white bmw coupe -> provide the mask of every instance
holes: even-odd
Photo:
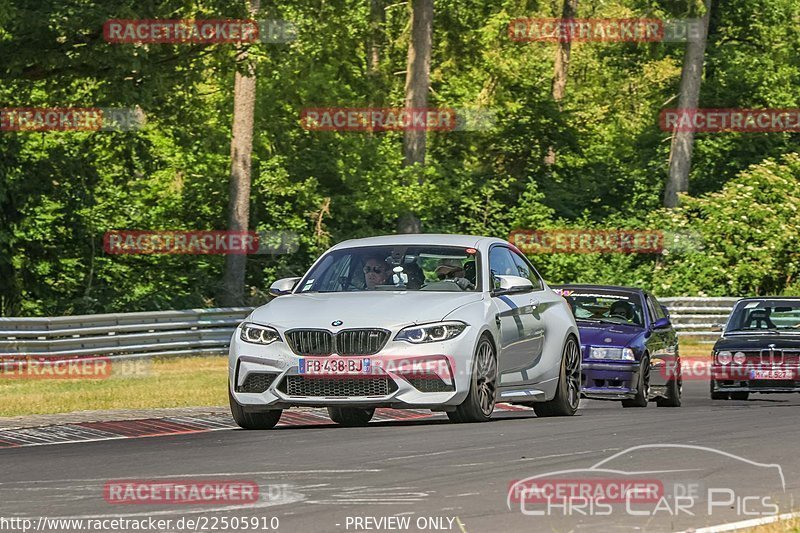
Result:
[[[497,238],[455,235],[407,234],[344,241],[324,253],[303,277],[278,280],[269,288],[274,300],[254,310],[234,332],[229,353],[229,392],[232,415],[239,426],[249,429],[271,429],[279,420],[283,409],[298,406],[326,407],[333,422],[350,426],[367,424],[377,407],[429,409],[446,412],[452,422],[488,421],[498,401],[532,406],[538,416],[567,416],[575,414],[580,400],[581,366],[579,332],[567,302],[548,287],[528,260],[512,244]]]

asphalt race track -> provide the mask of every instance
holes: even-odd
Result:
[[[750,401],[711,402],[706,382],[688,382],[684,388],[684,405],[680,408],[623,409],[617,402],[585,401],[576,417],[537,419],[532,411],[499,413],[491,423],[453,425],[440,415],[428,420],[371,423],[365,428],[343,428],[332,425],[286,426],[263,432],[224,429],[196,434],[0,449],[0,516],[6,518],[73,517],[198,518],[265,517],[266,530],[277,523],[280,532],[395,531],[461,531],[472,532],[602,530],[674,531],[739,521],[796,510],[793,502],[800,501],[800,463],[798,459],[800,395],[753,395]],[[249,480],[259,484],[259,503],[240,506],[221,501],[213,504],[107,503],[103,490],[109,480]],[[608,506],[554,505],[508,499],[510,485],[518,480],[538,475],[547,479],[592,480],[605,485],[623,479],[656,480],[661,486],[659,502],[618,502]],[[190,531],[173,525],[171,531]],[[599,471],[596,464],[608,458]]]

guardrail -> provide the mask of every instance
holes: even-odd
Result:
[[[660,302],[668,308],[673,325],[680,337],[687,338],[700,342],[712,342],[719,338],[719,332],[712,331],[712,327],[716,324],[725,324],[735,303],[740,298],[730,297],[666,297],[658,298]]]
[[[233,330],[253,309],[248,307],[86,315],[46,318],[0,318],[0,355],[22,354],[34,357],[67,356],[144,357],[186,355],[218,355],[226,353]]]
[[[0,355],[23,355],[37,357],[102,356],[120,358],[189,355],[221,355],[227,353],[230,338],[236,326],[253,310],[249,307],[106,314],[42,318],[0,318]],[[669,309],[673,324],[679,336],[702,342],[712,342],[720,335],[712,331],[712,325],[725,322],[737,298],[659,298]]]

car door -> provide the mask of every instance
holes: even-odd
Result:
[[[543,343],[543,329],[535,316],[532,295],[534,291],[530,292],[492,296],[496,314],[495,318],[500,328],[500,352],[498,358],[498,366],[501,386],[531,383],[535,381],[535,376],[531,373],[532,363],[541,356],[541,347]],[[511,251],[507,246],[495,245],[490,249],[489,257],[490,282],[492,287],[497,287],[495,275],[521,275]]]
[[[680,365],[678,338],[674,326],[670,323],[669,327],[658,329],[664,344],[662,353],[662,357],[665,361],[668,368],[677,370]],[[665,318],[670,319],[669,315],[664,306],[653,296],[649,295],[652,300],[657,319]],[[671,377],[675,371],[671,371],[667,374],[667,378]]]
[[[666,384],[667,378],[666,372],[661,366],[668,364],[672,357],[670,353],[669,334],[670,328],[654,328],[655,321],[665,316],[663,311],[650,294],[645,293],[646,311],[648,318],[649,337],[647,339],[646,344],[650,358],[651,363],[654,371],[650,375],[650,381],[651,385],[662,385]]]

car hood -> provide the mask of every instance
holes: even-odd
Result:
[[[629,345],[637,337],[643,334],[645,330],[640,327],[618,324],[613,325],[609,324],[600,324],[579,320],[577,320],[582,345],[603,346],[617,346],[624,347]]]
[[[800,350],[800,334],[767,334],[729,334],[719,339],[714,346],[714,350],[727,350],[756,351],[764,349],[768,349],[770,344],[780,349],[796,349]]]
[[[310,328],[330,328],[334,320],[342,321],[341,328],[349,328],[380,327],[389,328],[418,323],[436,322],[443,319],[454,310],[468,304],[481,301],[484,296],[480,293],[424,292],[412,292],[396,293],[389,291],[370,292],[292,294],[278,297],[267,304],[254,310],[249,319],[257,323],[285,328],[305,327]]]

